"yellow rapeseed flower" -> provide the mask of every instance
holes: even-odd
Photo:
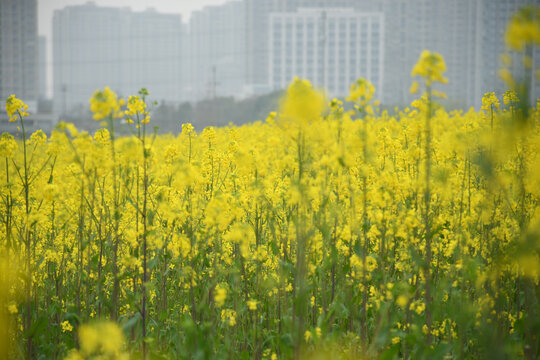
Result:
[[[249,309],[250,310],[255,311],[257,308],[258,301],[257,300],[253,300],[251,299],[247,301],[247,305]]]
[[[126,360],[130,357],[123,349],[125,341],[123,332],[117,324],[112,322],[98,322],[91,324],[85,324],[80,327],[79,336],[80,349],[70,352],[66,359],[73,360],[77,359],[94,358]],[[62,325],[68,327],[63,322]]]
[[[124,102],[122,100],[118,100],[116,93],[109,88],[110,87],[106,87],[102,90],[97,90],[89,101],[90,105],[90,109],[94,115],[92,116],[96,120],[101,120],[106,118],[110,116],[117,117],[122,117],[121,108]]]
[[[29,108],[23,101],[17,98],[12,93],[6,100],[6,111],[10,122],[16,122],[18,114],[22,118],[30,115],[25,111]]]
[[[217,285],[216,288],[216,294],[214,298],[216,306],[219,308],[223,306],[227,297],[227,290],[224,286],[220,285]]]
[[[18,312],[18,310],[17,305],[12,303],[13,304],[8,305],[8,312],[13,315],[13,314],[17,314]]]
[[[135,118],[139,122],[145,124],[149,123],[150,117],[145,101],[141,97],[137,96],[129,96],[127,103],[127,110],[123,111],[126,116],[126,122],[130,124],[135,122]]]
[[[540,45],[540,7],[536,6],[529,6],[519,10],[516,14],[513,15],[504,35],[506,44],[510,49],[518,51],[523,51],[527,45]]]
[[[405,308],[406,304],[407,306],[408,301],[407,297],[403,295],[399,295],[396,300],[396,304],[402,308]]]
[[[70,332],[74,329],[73,328],[69,321],[66,320],[61,323],[63,333],[64,332]]]
[[[17,147],[17,143],[12,135],[8,133],[3,133],[0,137],[0,157],[4,157],[11,158],[16,150],[18,146]]]
[[[430,86],[435,82],[446,83],[449,81],[443,75],[446,70],[446,65],[444,59],[441,54],[424,50],[421,54],[419,60],[414,66],[411,73],[411,77],[418,76],[424,78],[426,86]]]
[[[281,101],[281,113],[282,117],[297,124],[301,127],[303,127],[319,118],[324,110],[326,105],[324,94],[319,91],[314,89],[309,81],[304,79],[295,78],[289,86],[285,96]]]
[[[493,105],[495,109],[499,109],[500,103],[497,97],[494,92],[489,92],[485,94],[484,95],[482,99],[482,110],[487,111],[491,110],[491,106]]]
[[[371,83],[371,82],[363,78],[360,78],[350,85],[350,90],[349,95],[346,100],[357,103],[361,106],[366,106],[372,99],[375,92],[375,87]]]
[[[186,135],[190,135],[193,132],[194,128],[191,123],[184,123],[186,124],[182,124],[182,134]]]

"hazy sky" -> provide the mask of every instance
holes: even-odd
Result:
[[[130,7],[135,10],[140,11],[149,8],[154,8],[160,12],[181,13],[184,23],[188,20],[192,11],[200,9],[207,5],[215,5],[225,3],[227,0],[136,0],[93,0],[97,5],[115,7]],[[90,0],[38,0],[38,18],[39,34],[49,37],[52,35],[52,18],[54,10],[62,8],[69,5],[77,5],[86,3]]]

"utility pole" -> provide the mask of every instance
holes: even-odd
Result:
[[[322,51],[321,61],[322,65],[321,70],[321,76],[320,85],[324,90],[326,87],[326,39],[326,31],[327,13],[324,7],[321,14],[319,32],[319,46]]]
[[[219,84],[217,81],[217,69],[215,65],[213,65],[212,68],[211,73],[212,71],[211,79],[207,84],[207,97],[210,99],[215,100],[217,96],[217,87]]]
[[[217,118],[217,105],[216,101],[217,97],[217,87],[219,83],[217,81],[217,70],[216,65],[212,65],[212,71],[211,80],[208,84],[208,97],[210,101],[209,104],[210,108],[209,109],[209,114],[212,118],[211,121],[213,122],[218,119]]]
[[[212,68],[212,81],[211,85],[212,95],[212,99],[215,100],[216,98],[216,88],[217,84],[216,79],[216,68],[215,64]]]
[[[61,87],[62,97],[62,114],[60,115],[64,116],[66,115],[67,107],[66,101],[67,91],[67,86],[64,82]]]

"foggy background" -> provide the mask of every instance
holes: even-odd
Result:
[[[346,97],[351,83],[361,76],[375,84],[377,97],[385,109],[407,106],[414,97],[409,93],[411,69],[423,49],[440,52],[445,58],[449,83],[439,88],[448,94],[447,108],[468,110],[472,105],[478,109],[484,92],[493,91],[500,96],[506,89],[496,74],[502,65],[500,54],[505,51],[503,34],[510,16],[524,5],[539,3],[533,0],[203,0],[197,1],[159,0],[155,1],[133,0],[0,0],[0,96],[3,100],[13,93],[30,105],[32,127],[50,131],[58,121],[69,121],[84,129],[90,130],[98,127],[88,110],[88,100],[95,90],[108,86],[124,98],[135,93],[143,86],[150,91],[149,101],[154,101],[152,123],[163,132],[179,132],[181,122],[192,122],[196,128],[263,120],[268,112],[276,108],[281,92],[295,76],[306,78],[319,87],[326,89],[329,97]],[[517,66],[513,71],[520,76],[530,76],[533,80],[531,98],[536,99],[540,87],[533,72],[540,67],[540,54],[537,48],[533,55],[534,69],[528,73]],[[4,112],[0,117],[0,131],[15,131],[15,124],[8,123]]]

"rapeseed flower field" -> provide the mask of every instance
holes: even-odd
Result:
[[[41,131],[25,134],[26,105],[14,96],[7,99],[6,110],[11,120],[20,123],[21,141],[6,133],[0,137],[1,256],[0,261],[0,358],[137,359],[141,358],[322,359],[477,359],[538,358],[540,351],[540,100],[530,104],[527,86],[514,79],[508,69],[500,71],[510,87],[505,94],[485,94],[481,109],[449,112],[438,103],[446,82],[444,58],[425,50],[412,70],[411,91],[420,93],[411,106],[391,114],[378,108],[376,88],[363,78],[352,84],[349,98],[352,110],[302,79],[294,79],[277,109],[264,121],[238,127],[206,128],[199,133],[187,122],[178,136],[154,134],[146,89],[124,101],[108,88],[95,92],[89,107],[104,128],[92,134],[61,122],[49,137]],[[540,15],[535,8],[532,15],[517,14],[507,33],[507,44],[527,61],[527,49],[540,44]],[[114,129],[121,121],[130,125],[133,136],[117,136]]]

